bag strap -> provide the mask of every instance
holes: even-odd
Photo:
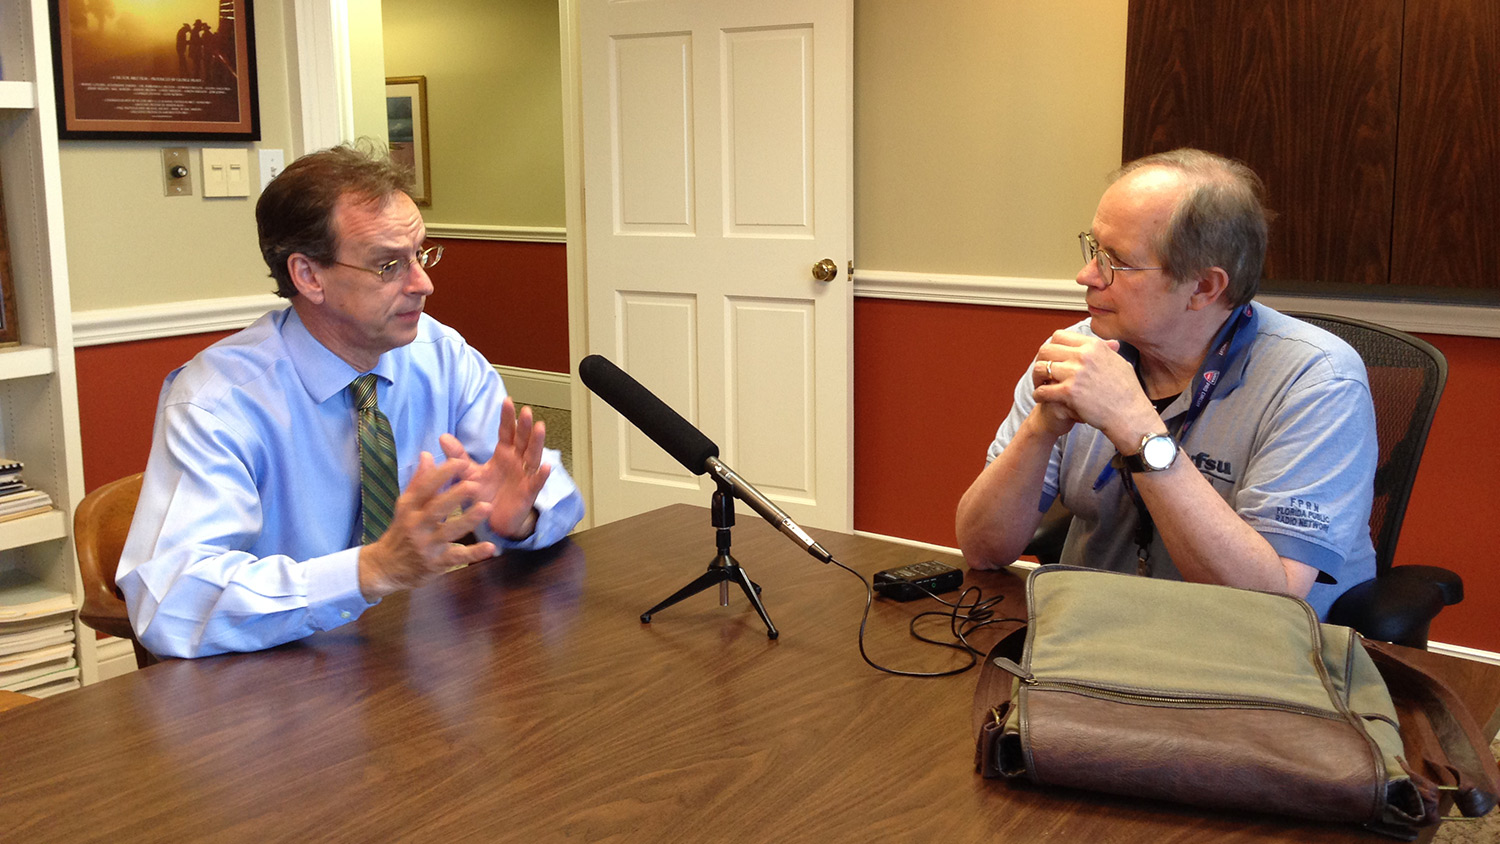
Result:
[[[1500,770],[1487,742],[1467,706],[1448,684],[1411,659],[1402,647],[1365,639],[1364,645],[1384,678],[1394,700],[1424,714],[1430,730],[1415,724],[1402,723],[1402,738],[1409,754],[1420,756],[1443,786],[1452,787],[1455,792],[1455,803],[1464,816],[1479,817],[1495,807],[1500,790]]]
[[[1021,623],[1000,639],[992,648],[983,661],[971,711],[972,730],[976,738],[980,735],[983,726],[993,718],[992,711],[1003,707],[1009,703],[1015,675],[996,663],[996,659],[1004,659],[1018,664],[1023,654],[1027,628],[1025,624]]]

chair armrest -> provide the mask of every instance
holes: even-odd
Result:
[[[1438,566],[1416,565],[1392,566],[1386,577],[1413,578],[1432,583],[1438,587],[1442,595],[1445,607],[1462,602],[1464,595],[1462,578],[1457,573]]]
[[[134,639],[134,634],[124,602],[116,596],[110,595],[111,600],[101,599],[98,595],[86,593],[84,602],[79,612],[79,619],[90,628],[108,635],[128,639]]]
[[[1330,609],[1327,620],[1331,623],[1353,628],[1365,637],[1420,649],[1426,649],[1430,622],[1444,606],[1442,591],[1436,584],[1418,577],[1409,577],[1393,574],[1399,569],[1392,569],[1391,573],[1358,584],[1340,596]]]

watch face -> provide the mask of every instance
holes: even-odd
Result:
[[[1176,450],[1176,445],[1170,437],[1164,436],[1151,437],[1145,441],[1140,455],[1145,465],[1151,470],[1162,470],[1167,468],[1172,464]]]

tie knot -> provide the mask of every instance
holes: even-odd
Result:
[[[358,377],[351,382],[350,387],[356,407],[361,410],[373,409],[378,407],[376,397],[377,376],[372,373],[368,373]]]

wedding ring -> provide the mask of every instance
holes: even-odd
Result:
[[[1053,380],[1053,376],[1052,371],[1053,362],[1049,360],[1046,363],[1046,375],[1049,382]]]

